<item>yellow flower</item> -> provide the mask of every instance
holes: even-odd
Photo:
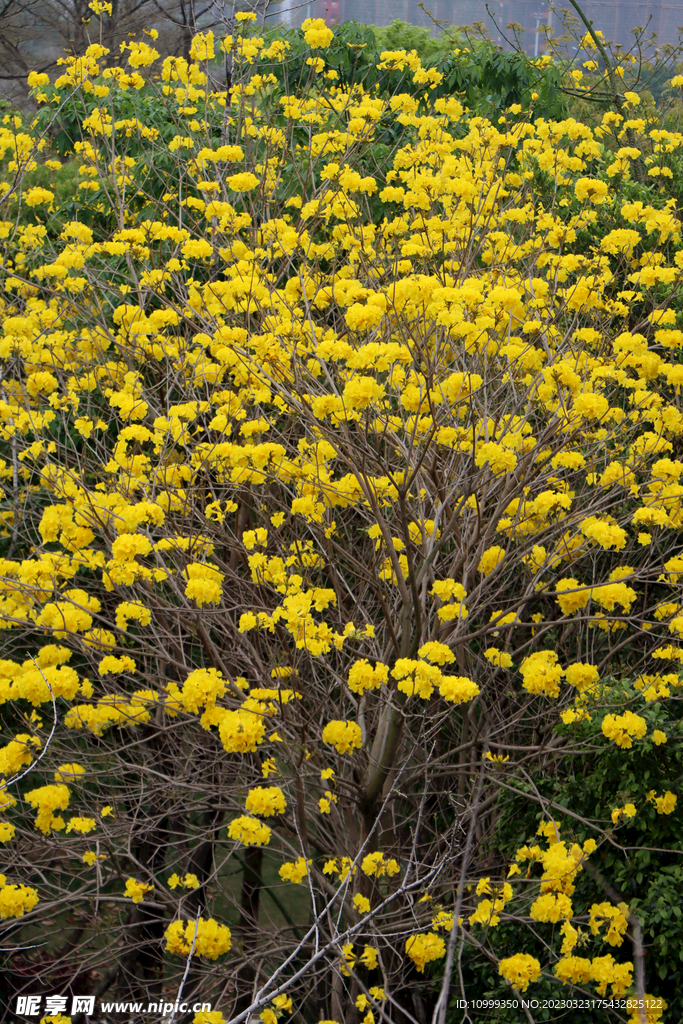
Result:
[[[593,976],[591,959],[583,958],[569,955],[571,956],[563,956],[556,964],[554,970],[557,977],[566,984],[586,984]]]
[[[282,814],[286,811],[286,800],[284,794],[280,788],[276,786],[269,787],[258,787],[250,791],[246,799],[245,807],[248,812],[267,817]]]
[[[185,922],[179,920],[172,923],[166,930],[165,934],[167,951],[176,955],[186,958],[194,945],[195,954],[213,960],[229,951],[231,947],[231,933],[228,927],[217,922],[213,919],[206,920],[200,917],[197,921],[193,920]]]
[[[516,954],[500,961],[498,970],[500,975],[511,983],[519,992],[524,993],[531,982],[537,981],[541,974],[541,966],[538,960],[529,954]]]
[[[343,397],[345,406],[351,410],[365,410],[372,404],[381,401],[385,393],[384,385],[376,381],[372,376],[360,376],[348,381],[344,388]]]
[[[337,720],[328,723],[324,728],[322,734],[323,742],[334,746],[340,754],[350,753],[362,746],[362,735],[360,727],[356,723]]]
[[[52,829],[58,831],[65,828],[65,823],[61,816],[56,816],[54,812],[58,810],[65,810],[69,803],[70,794],[67,785],[60,784],[40,787],[25,793],[25,800],[38,811],[35,823],[35,828],[47,835]]]
[[[241,842],[246,846],[261,846],[266,845],[270,842],[271,834],[271,829],[263,823],[246,815],[243,815],[231,821],[228,827],[228,834],[229,838]]]
[[[490,750],[483,755],[485,759],[495,764],[501,764],[506,763],[509,759],[509,755],[496,754],[492,754]]]
[[[444,699],[449,702],[458,704],[468,702],[474,699],[480,692],[479,686],[473,681],[467,677],[443,676],[438,684],[438,688],[439,692]]]
[[[347,680],[349,689],[356,693],[361,693],[367,690],[375,690],[388,681],[389,670],[387,666],[380,662],[376,663],[374,669],[366,659],[360,659],[351,666]]]
[[[133,878],[128,878],[125,887],[124,896],[131,898],[134,903],[140,903],[144,898],[147,893],[153,891],[154,886],[140,882]]]
[[[74,763],[60,765],[54,774],[55,781],[67,783],[76,781],[78,777],[85,774],[86,770],[81,765]]]
[[[675,809],[677,801],[677,797],[672,792],[667,791],[661,796],[657,796],[652,790],[647,799],[654,803],[656,810],[658,814],[671,814]]]
[[[167,883],[171,889],[175,889],[181,887],[192,890],[199,888],[200,884],[198,877],[193,873],[187,873],[182,879],[176,872],[169,877]]]
[[[32,208],[47,202],[51,202],[54,198],[54,192],[39,186],[35,186],[27,191],[24,196],[24,201],[26,205]]]
[[[206,33],[199,33],[193,37],[190,52],[190,56],[192,60],[201,61],[211,60],[215,57],[214,46],[214,37],[213,32],[209,31]]]
[[[429,641],[417,650],[419,657],[437,665],[441,666],[452,663],[456,660],[454,654],[448,646],[437,641]]]
[[[31,71],[28,76],[27,81],[30,88],[36,88],[49,83],[49,75],[43,73],[39,73],[35,71]]]
[[[485,650],[484,656],[492,665],[503,668],[509,668],[513,665],[513,661],[511,655],[494,647],[492,647]]]
[[[103,861],[107,859],[107,855],[103,854],[98,855],[95,851],[89,850],[82,855],[82,862],[88,866],[92,866],[99,861]]]
[[[365,855],[361,863],[361,870],[367,875],[371,877],[380,877],[385,874],[392,876],[400,872],[400,867],[396,860],[392,858],[388,860],[385,859],[384,854],[380,851]]]
[[[300,884],[307,877],[310,862],[307,862],[304,858],[300,857],[294,862],[287,862],[279,868],[279,874],[283,881],[289,881],[295,884]]]
[[[86,817],[73,817],[69,819],[66,828],[66,832],[75,831],[82,834],[86,834],[96,828],[96,823],[94,819]]]
[[[378,967],[379,954],[377,949],[368,945],[366,945],[363,952],[359,958],[359,962],[363,964],[368,970],[374,970]]]
[[[257,176],[250,172],[241,172],[227,177],[226,182],[229,189],[239,193],[251,191],[260,184],[260,180]]]
[[[609,406],[609,401],[602,395],[590,392],[582,392],[575,398],[573,407],[575,412],[582,418],[593,419],[600,419],[607,413]]]
[[[577,662],[568,665],[565,674],[566,682],[581,692],[599,681],[599,673],[596,666],[586,663]]]
[[[627,904],[621,903],[616,906],[604,902],[597,904],[593,904],[590,908],[589,926],[593,935],[601,934],[603,924],[607,925],[606,931],[603,937],[612,946],[622,946],[624,936],[628,926],[628,920],[629,910]]]
[[[185,587],[185,595],[195,601],[199,607],[209,604],[220,604],[224,576],[214,566],[198,563],[190,563],[184,571],[188,581]]]
[[[556,923],[562,920],[566,920],[572,917],[574,912],[571,901],[568,896],[563,893],[547,893],[539,896],[531,905],[530,914],[532,920]]]
[[[505,558],[505,550],[499,546],[493,546],[486,550],[483,554],[478,567],[480,572],[485,576],[490,574]]]
[[[16,918],[23,917],[25,913],[30,912],[39,901],[38,893],[34,889],[21,884],[8,884],[4,875],[0,875],[0,919]]]
[[[443,938],[434,933],[421,933],[410,937],[406,943],[406,953],[413,962],[419,972],[423,974],[426,964],[434,960],[442,958],[445,954],[446,948]]]
[[[306,43],[313,48],[327,48],[330,44],[335,34],[326,26],[324,19],[320,18],[313,19],[308,18],[303,21],[301,28]]]
[[[523,688],[533,694],[544,694],[551,697],[557,697],[559,693],[559,687],[564,671],[557,663],[557,656],[555,652],[547,650],[533,653],[522,661],[520,669],[523,681]]]
[[[621,715],[607,714],[602,722],[602,732],[609,739],[613,740],[617,746],[626,749],[631,749],[633,739],[641,739],[646,735],[647,727],[645,719],[628,710]]]
[[[571,614],[583,608],[588,604],[591,595],[590,588],[584,587],[576,580],[572,578],[564,578],[557,581],[555,588],[557,595],[557,601],[564,615]]]
[[[515,469],[517,462],[517,458],[514,453],[502,445],[495,442],[486,442],[488,443],[478,444],[476,449],[475,462],[478,467],[482,467],[488,464],[490,468],[494,473],[505,472],[511,472]]]
[[[606,201],[608,194],[608,187],[606,183],[597,179],[582,177],[576,181],[574,189],[576,197],[581,201],[587,200],[595,204],[601,204]]]

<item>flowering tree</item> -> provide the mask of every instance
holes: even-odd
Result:
[[[37,971],[56,985],[134,999],[195,994],[219,1007],[197,1023],[280,1019],[444,1022],[460,1012],[449,1001],[494,993],[517,1021],[520,993],[629,999],[632,1022],[657,1021],[666,1009],[644,947],[642,916],[605,877],[604,856],[628,858],[620,830],[676,811],[675,779],[666,752],[678,745],[682,463],[674,457],[682,433],[681,226],[667,192],[683,137],[640,118],[633,92],[593,130],[571,119],[553,124],[513,106],[496,125],[467,113],[456,97],[434,97],[440,74],[404,51],[383,53],[382,68],[409,74],[418,96],[339,88],[324,61],[332,33],[318,20],[304,23],[310,78],[297,96],[276,85],[267,64],[287,59],[287,47],[252,34],[252,15],[238,15],[238,32],[222,41],[230,91],[214,83],[216,43],[211,33],[195,37],[189,61],[161,57],[148,41],[127,42],[121,64],[99,69],[106,50],[95,42],[53,82],[31,76],[40,115],[32,126],[7,117],[0,138],[4,162],[1,428],[4,542],[2,579],[3,823],[9,866],[0,894],[8,950],[40,934],[43,946],[13,958],[13,991],[30,992]],[[561,767],[614,752],[650,757],[647,781],[607,793],[611,813],[586,816],[546,795],[545,780]],[[79,176],[78,214],[53,207],[51,190],[29,184],[56,109],[70,111]],[[506,807],[535,802],[535,825],[518,848],[501,849]],[[629,168],[638,159],[654,184],[637,198]]]

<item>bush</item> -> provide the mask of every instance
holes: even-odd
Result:
[[[521,103],[528,108],[535,91],[534,115],[557,119],[566,113],[566,99],[561,89],[560,65],[543,58],[535,61],[522,52],[504,52],[488,39],[466,40],[453,33],[431,38],[427,30],[395,22],[383,30],[351,21],[341,24],[325,53],[326,68],[337,75],[336,81],[348,88],[358,84],[367,90],[375,89],[383,96],[405,93],[420,98],[425,84],[415,79],[409,63],[399,62],[382,67],[381,54],[395,49],[416,54],[424,68],[436,76],[430,87],[433,99],[458,93],[472,112],[496,119],[511,105]],[[272,74],[288,93],[297,94],[310,86],[310,50],[300,33],[276,31],[289,45],[286,59],[264,64],[264,70]]]
[[[451,50],[459,43],[464,46],[464,41],[458,33],[451,31],[434,36],[428,28],[416,26],[395,18],[391,23],[385,26],[370,25],[379,51],[394,50],[415,50],[423,62]]]
[[[300,80],[292,92],[287,42],[261,39],[242,15],[219,60],[211,33],[194,39],[191,63],[160,58],[151,42],[127,42],[120,66],[102,69],[103,48],[93,45],[53,83],[30,78],[41,112],[32,125],[6,119],[0,140],[4,164],[1,430],[2,599],[3,809],[0,836],[11,852],[11,872],[0,889],[0,910],[17,945],[44,944],[10,964],[7,987],[22,994],[36,971],[58,992],[76,985],[123,999],[155,1001],[170,993],[212,1001],[219,1019],[374,1020],[382,1007],[423,1020],[459,997],[508,1000],[495,1019],[519,1020],[518,996],[606,998],[605,1019],[624,1019],[618,1000],[649,995],[648,1021],[662,1018],[661,972],[642,943],[665,954],[672,928],[662,908],[678,878],[674,857],[679,754],[681,499],[682,274],[681,225],[670,197],[683,137],[636,116],[637,95],[605,114],[599,127],[535,117],[533,93],[491,121],[462,107],[439,70],[407,52],[388,55],[372,73],[408,83],[406,91],[381,91],[339,75],[331,33],[321,21],[307,22],[297,42]],[[39,183],[50,128],[79,183],[75,200]],[[646,885],[646,854],[660,865]],[[592,1006],[571,1019],[593,1021]]]

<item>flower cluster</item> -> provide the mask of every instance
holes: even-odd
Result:
[[[344,754],[352,752],[362,746],[362,735],[360,727],[354,722],[336,720],[327,723],[322,732],[322,741],[335,747],[339,754]]]
[[[200,917],[195,920],[184,922],[180,920],[174,922],[165,930],[166,951],[186,958],[193,947],[196,955],[205,957],[210,960],[214,960],[231,950],[232,942],[230,929],[226,926],[217,922],[212,918],[206,919]]]
[[[286,802],[285,795],[278,786],[258,787],[250,791],[246,799],[245,807],[248,812],[266,817],[282,814],[286,811]]]
[[[446,950],[444,939],[435,933],[419,933],[410,937],[406,942],[406,954],[413,962],[420,973],[424,972],[425,965],[434,960],[442,958],[445,954]]]
[[[541,974],[541,966],[539,960],[528,954],[519,953],[501,960],[498,966],[499,974],[508,981],[521,993],[525,993],[530,983],[537,981]]]
[[[243,815],[231,821],[228,827],[228,836],[232,839],[241,843],[246,846],[260,846],[267,845],[271,838],[271,828],[258,820],[247,815]]]
[[[307,876],[309,869],[309,863],[302,857],[293,862],[287,862],[279,867],[279,874],[283,881],[288,881],[294,884],[300,884]]]
[[[132,899],[133,903],[140,903],[145,897],[147,893],[153,891],[154,886],[139,881],[133,878],[127,878],[124,894],[127,897]]]
[[[0,874],[0,919],[21,917],[26,913],[32,910],[39,900],[38,891],[22,884],[8,884],[5,876]]]
[[[628,749],[632,747],[633,739],[641,739],[646,735],[647,729],[646,719],[627,709],[622,715],[607,714],[603,720],[602,725],[603,734],[621,748]]]

